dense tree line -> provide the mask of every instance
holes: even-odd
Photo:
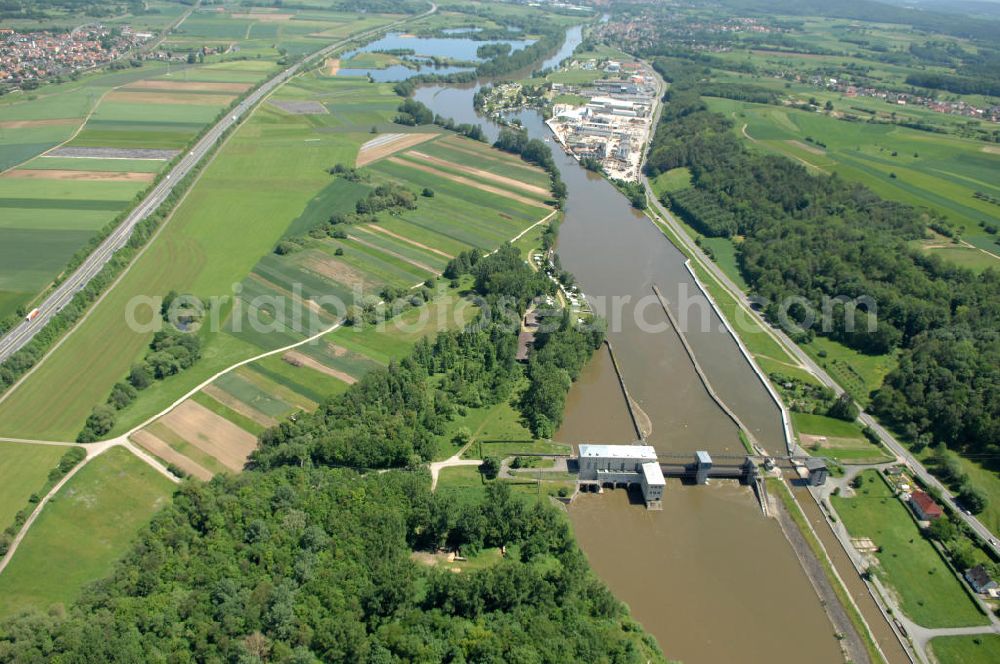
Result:
[[[542,329],[535,337],[533,349],[529,357],[528,370],[529,386],[522,396],[521,407],[534,435],[541,438],[551,438],[562,422],[566,397],[571,386],[595,350],[603,343],[605,336],[604,322],[598,319],[584,327],[574,324],[569,310],[562,310],[560,324],[553,330]],[[539,315],[543,320],[550,317],[543,312]]]
[[[531,139],[525,130],[517,127],[503,127],[493,146],[500,149],[520,156],[524,161],[539,166],[549,173],[551,180],[551,190],[555,199],[561,204],[565,199],[567,192],[565,184],[562,180],[549,146],[539,139]]]
[[[663,661],[654,643],[628,618],[626,610],[590,572],[565,519],[547,504],[527,505],[513,498],[506,484],[491,485],[482,501],[460,506],[446,496],[431,494],[425,473],[361,474],[348,470],[290,467],[183,485],[108,579],[90,587],[66,613],[31,613],[0,625],[0,660],[26,662],[59,661],[250,661],[383,663],[400,662],[538,662],[597,661],[638,664]],[[471,553],[480,547],[507,547],[509,554],[488,568],[458,574],[414,561],[413,549],[433,550],[439,545]]]
[[[992,96],[1000,96],[1000,74],[995,71],[989,76],[970,76],[955,74],[922,71],[909,74],[905,80],[907,84],[920,87],[945,90],[959,94],[972,94]],[[995,65],[1000,67],[1000,61]]]
[[[927,226],[941,223],[930,212],[881,199],[865,187],[833,176],[814,176],[789,159],[749,151],[735,138],[725,117],[708,112],[699,98],[700,67],[680,60],[659,59],[655,66],[674,79],[653,143],[648,168],[652,175],[680,166],[690,168],[693,192],[676,193],[670,200],[690,223],[707,235],[743,235],[738,254],[740,269],[754,293],[768,300],[767,315],[781,323],[779,304],[797,296],[810,304],[813,312],[821,312],[824,298],[869,298],[877,304],[877,322],[863,303],[857,310],[852,331],[844,304],[834,304],[827,330],[788,331],[808,338],[815,333],[825,334],[865,353],[899,352],[899,364],[873,398],[872,409],[914,441],[943,442],[953,449],[994,454],[1000,451],[1000,274],[990,269],[979,275],[909,247],[909,241],[922,237]],[[809,310],[798,303],[786,309],[792,322],[805,322]]]
[[[434,114],[431,109],[421,102],[408,98],[399,105],[397,116],[393,119],[395,123],[410,126],[433,124],[478,141],[487,141],[486,137],[480,125],[468,123],[457,123],[451,118],[446,118],[438,114]]]
[[[776,92],[763,86],[743,83],[712,82],[702,85],[701,95],[724,98],[755,103],[770,104],[776,104],[780,102],[780,95]]]
[[[412,210],[417,208],[417,195],[404,187],[395,183],[389,182],[377,186],[366,196],[357,202],[355,208],[356,213],[360,215],[368,215],[389,210]]]

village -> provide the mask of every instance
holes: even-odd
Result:
[[[605,77],[581,84],[552,83],[552,94],[564,96],[569,95],[585,100],[583,104],[557,103],[553,105],[552,116],[547,123],[559,143],[579,160],[598,165],[612,179],[634,182],[639,180],[643,149],[650,137],[658,96],[657,78],[649,65],[639,62],[622,62],[608,60],[600,64],[595,59],[569,62],[568,70],[603,72]]]
[[[894,91],[865,86],[859,86],[833,78],[814,76],[809,80],[813,85],[843,94],[847,98],[866,97],[884,100],[886,103],[901,106],[921,106],[935,112],[958,115],[974,119],[1000,122],[1000,104],[979,107],[961,99],[950,101],[944,101],[928,96],[912,93]]]
[[[154,36],[150,33],[136,32],[127,26],[114,28],[97,25],[60,33],[46,31],[18,32],[11,28],[0,28],[0,82],[9,86],[29,89],[35,86],[42,80],[55,75],[69,74],[118,60],[144,44]]]

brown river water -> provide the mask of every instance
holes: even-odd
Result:
[[[684,486],[670,479],[660,512],[631,503],[625,490],[580,496],[568,510],[576,535],[594,570],[659,642],[667,657],[691,664],[733,662],[843,662],[835,631],[777,522],[764,517],[750,488],[716,480],[708,486]],[[561,151],[536,112],[518,114],[531,136],[549,140],[569,194],[557,252],[595,308],[608,319],[610,340],[629,391],[653,426],[648,441],[662,453],[743,454],[735,426],[710,397],[651,290],[655,283],[667,299],[713,388],[769,451],[785,452],[780,413],[686,270],[683,256],[647,218],[633,210],[623,195]],[[636,436],[606,350],[601,350],[570,391],[565,421],[556,438],[574,444],[591,442],[630,443]],[[483,125],[491,139],[498,134],[497,126],[475,115],[471,102],[475,87],[425,86],[415,96],[443,116]]]

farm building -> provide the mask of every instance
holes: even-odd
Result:
[[[909,503],[914,512],[920,520],[929,521],[939,518],[943,515],[943,509],[926,493],[917,489],[917,491],[912,492]]]
[[[986,593],[991,590],[998,588],[998,583],[991,578],[983,565],[979,564],[967,570],[964,574],[964,576],[976,593]]]

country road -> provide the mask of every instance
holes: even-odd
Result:
[[[261,85],[206,133],[127,217],[87,258],[71,275],[51,292],[38,307],[40,312],[33,320],[23,320],[0,339],[0,362],[6,361],[11,355],[22,348],[82,289],[96,276],[118,250],[125,246],[135,227],[157,209],[185,176],[193,170],[221,139],[226,131],[237,124],[255,105],[313,61],[319,59],[357,39],[371,36],[434,13],[438,6],[431,2],[431,8],[426,12],[348,37],[325,47],[281,72]]]
[[[788,350],[796,360],[822,383],[838,392],[846,392],[834,379],[788,336],[780,329],[772,327],[751,305],[748,295],[725,274],[717,264],[706,255],[677,220],[659,201],[646,176],[641,175],[648,200],[652,203],[653,210],[672,231],[687,252],[736,298],[741,307]],[[892,452],[905,461],[912,471],[924,484],[937,490],[946,498],[960,518],[979,536],[995,555],[1000,556],[1000,549],[994,534],[972,515],[966,513],[957,505],[955,496],[924,467],[905,446],[901,443],[870,414],[862,409],[859,420],[865,425],[873,429]],[[659,111],[654,121],[658,121]]]

